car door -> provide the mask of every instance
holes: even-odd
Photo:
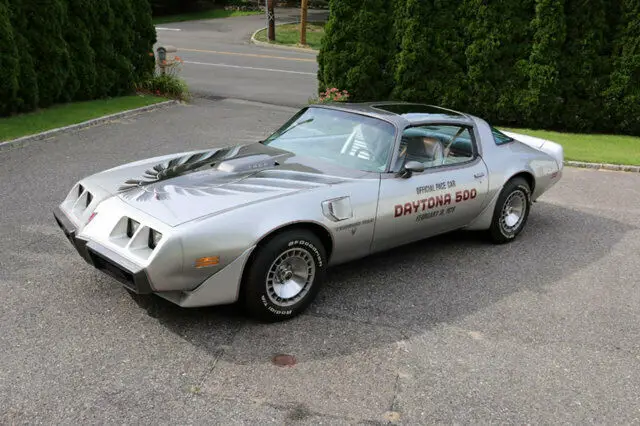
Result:
[[[379,251],[463,227],[471,222],[483,208],[488,189],[488,174],[486,166],[478,154],[474,133],[471,127],[447,124],[441,125],[430,124],[422,126],[409,127],[403,133],[397,162],[401,167],[409,161],[416,161],[424,165],[424,171],[403,176],[393,173],[386,174],[381,181],[375,230],[372,245],[372,251]]]

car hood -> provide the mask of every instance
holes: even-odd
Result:
[[[117,196],[128,204],[171,226],[175,226],[208,215],[218,214],[247,205],[343,182],[363,176],[364,172],[348,170],[308,158],[299,157],[289,152],[266,146],[260,143],[189,152],[154,158],[127,164],[94,175],[85,181],[87,186],[96,185],[111,196]]]

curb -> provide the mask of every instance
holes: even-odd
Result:
[[[310,48],[306,48],[296,47],[271,43],[260,41],[256,39],[256,34],[259,32],[267,29],[267,27],[263,27],[253,32],[251,36],[251,42],[256,45],[266,47],[274,48],[283,50],[287,50],[312,54],[318,55],[318,51]],[[277,26],[297,23],[299,22],[286,22],[275,25]]]
[[[176,100],[170,100],[138,108],[123,111],[89,120],[83,122],[49,130],[39,133],[22,137],[8,141],[0,142],[0,151],[18,147],[30,142],[37,141],[50,138],[66,132],[77,130],[96,125],[102,124],[115,119],[124,118],[180,103]]]
[[[631,172],[640,173],[640,165],[620,165],[604,163],[593,163],[574,161],[565,161],[564,164],[570,167],[584,168],[600,170]]]

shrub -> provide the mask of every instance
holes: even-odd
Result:
[[[70,75],[66,89],[66,91],[73,100],[86,100],[91,99],[96,91],[96,85],[97,77],[95,53],[91,46],[91,33],[87,25],[95,24],[91,21],[91,9],[93,1],[89,0],[69,0],[68,10],[69,14],[69,20],[66,31],[66,37],[71,62]]]
[[[463,68],[466,73],[464,87],[465,96],[461,108],[492,121],[517,124],[522,120],[519,106],[520,99],[527,80],[526,66],[522,66],[527,60],[530,52],[531,38],[530,23],[534,15],[534,0],[525,0],[518,2],[507,0],[496,0],[489,4],[482,0],[465,0],[461,6],[459,23],[462,27],[462,33],[465,43]]]
[[[117,92],[116,82],[117,78],[116,71],[112,68],[117,58],[111,32],[118,31],[115,27],[115,20],[110,1],[96,0],[91,0],[90,19],[88,26],[91,33],[91,46],[95,54],[96,78],[95,90],[92,96],[99,98],[112,95]]]
[[[29,18],[24,34],[28,41],[30,55],[33,61],[37,80],[39,106],[46,107],[67,97],[62,95],[68,81],[71,64],[67,44],[64,38],[64,31],[67,24],[67,13],[66,2],[62,0],[54,0],[43,2],[31,0],[23,0],[20,13]]]
[[[319,70],[318,69],[319,93],[329,87],[341,87],[351,92],[355,101],[373,100],[389,93],[391,88],[391,80],[387,66],[393,55],[391,50],[392,42],[388,35],[391,30],[390,7],[387,0],[330,0],[330,13],[318,58]]]
[[[537,0],[535,17],[532,23],[534,34],[528,66],[528,93],[524,100],[526,119],[536,127],[554,122],[562,105],[560,78],[560,62],[562,58],[562,48],[566,35],[566,26],[564,8],[564,0]]]
[[[15,43],[18,54],[18,82],[17,95],[12,110],[14,112],[24,112],[32,110],[36,108],[38,104],[38,80],[36,76],[34,60],[31,55],[29,42],[25,35],[28,31],[29,25],[22,1],[14,1],[10,4],[11,14],[11,21],[14,31],[14,35]]]
[[[0,0],[0,114],[9,114],[12,110],[16,100],[18,88],[18,81],[19,69],[18,52],[16,48],[13,32],[10,20],[10,12],[7,6],[7,0]]]
[[[605,0],[590,0],[588,7],[584,7],[584,0],[567,0],[565,4],[566,26],[566,40],[562,48],[562,58],[559,62],[560,82],[563,104],[558,116],[559,127],[571,128],[580,131],[590,131],[603,123],[604,113],[604,107],[602,93],[606,88],[611,62],[608,57],[608,53],[611,49],[610,43],[607,39],[607,5]]]
[[[464,62],[464,43],[455,24],[460,18],[458,2],[453,2],[434,0],[407,0],[404,5],[405,11],[396,13],[400,17],[395,23],[400,42],[400,51],[396,60],[394,78],[396,86],[392,95],[396,98],[409,101],[421,101],[446,105],[453,108],[458,107],[464,100],[465,94],[461,87],[465,77],[463,66]]]
[[[58,103],[76,100],[85,100],[132,93],[136,83],[153,75],[154,63],[149,54],[156,39],[148,0],[0,0],[0,102],[0,116],[16,112],[24,112]]]
[[[134,68],[132,63],[134,39],[134,17],[130,0],[110,0],[114,21],[114,26],[117,30],[112,35],[113,47],[115,54],[114,62],[109,65],[114,69],[116,76],[115,84],[110,93],[114,97],[131,91],[135,83],[134,74]]]
[[[607,115],[616,126],[615,130],[633,134],[640,135],[640,3],[636,0],[625,0],[621,1],[622,8],[621,21],[617,29],[613,55],[613,71],[610,76],[608,87],[604,93]]]
[[[149,78],[153,75],[155,64],[153,56],[148,54],[153,50],[153,47],[157,40],[155,27],[152,20],[151,9],[149,2],[145,1],[133,1],[132,8],[134,19],[134,36],[131,57],[135,81],[142,81]]]
[[[620,132],[640,135],[640,2],[633,0],[466,0],[456,2],[441,0],[391,0],[384,6],[371,2],[332,0],[329,20],[318,60],[320,91],[333,86],[348,89],[353,100],[395,99],[439,104],[478,115],[496,124],[574,131]],[[363,8],[368,19],[360,19]]]
[[[175,60],[164,63],[165,69],[163,73],[159,68],[156,74],[141,82],[136,85],[136,91],[143,93],[147,93],[185,101],[190,98],[188,86],[184,80],[179,76],[183,62],[180,57],[175,57]]]

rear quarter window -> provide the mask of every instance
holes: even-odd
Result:
[[[496,129],[492,127],[491,129],[495,143],[499,145],[505,144],[510,142],[514,140],[513,139]]]

